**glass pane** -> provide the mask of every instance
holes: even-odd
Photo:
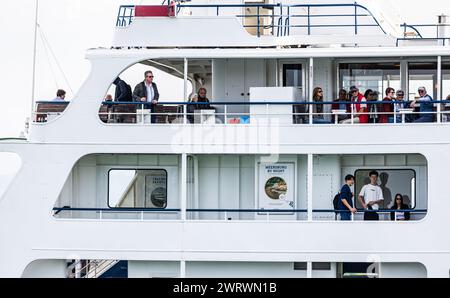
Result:
[[[442,86],[442,99],[446,100],[444,99],[450,98],[450,62],[446,62],[442,64],[442,81],[443,79]]]
[[[284,64],[283,67],[283,86],[286,87],[302,87],[302,81],[303,83],[302,74],[302,65],[300,64]]]
[[[419,99],[419,96],[417,92],[418,88],[423,86],[427,89],[427,93],[434,98],[436,98],[436,89],[433,87],[436,86],[437,78],[437,62],[430,62],[418,63],[414,62],[408,64],[409,74],[409,100]]]
[[[386,88],[391,87],[395,89],[400,89],[400,63],[340,63],[339,68],[340,88],[347,90],[349,90],[351,86],[357,86],[362,94],[369,89],[376,91],[383,95]],[[380,101],[384,96],[380,96]]]
[[[411,187],[413,179],[415,179],[415,171],[410,169],[403,170],[397,169],[392,170],[386,169],[378,170],[379,176],[377,184],[381,187],[384,199],[383,204],[379,206],[382,209],[389,209],[393,204],[395,195],[399,193],[403,196],[405,205],[406,204],[411,208],[415,208],[415,189]],[[368,170],[357,170],[355,173],[355,203],[358,209],[362,207],[358,199],[358,196],[363,186],[370,183],[369,174],[372,169]]]
[[[108,199],[108,203],[111,208],[166,208],[167,204],[167,173],[165,170],[157,169],[153,170],[119,169],[115,169],[109,171]]]

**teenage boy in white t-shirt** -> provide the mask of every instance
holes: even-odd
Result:
[[[369,210],[379,210],[379,204],[383,202],[384,199],[381,187],[377,183],[378,177],[379,175],[377,171],[372,171],[369,173],[370,183],[363,186],[359,194],[359,200],[364,209]],[[364,220],[378,220],[379,218],[378,213],[371,211],[369,211],[364,213]]]

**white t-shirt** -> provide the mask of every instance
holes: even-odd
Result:
[[[363,186],[358,196],[362,196],[365,202],[365,204],[367,204],[372,201],[384,200],[382,191],[381,187],[377,185],[368,184]],[[375,210],[379,209],[378,203],[371,206]]]

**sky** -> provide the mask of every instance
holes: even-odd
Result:
[[[50,100],[55,97],[56,89],[61,88],[68,92],[68,99],[72,98],[87,76],[90,68],[89,62],[85,58],[85,49],[100,47],[110,47],[113,35],[117,13],[119,6],[125,4],[161,4],[161,0],[54,0],[39,0],[39,17],[38,22],[40,26],[37,48],[36,91],[35,100]],[[24,128],[26,119],[30,114],[31,106],[35,0],[16,0],[12,1],[2,1],[2,8],[0,12],[0,104],[1,108],[0,127],[0,137],[17,137]],[[430,0],[426,1],[410,0],[365,0],[388,3],[388,9],[390,13],[396,9],[408,23],[435,23],[439,14],[450,14],[450,0]],[[169,88],[162,95],[162,101],[182,95],[182,82],[176,80],[175,87]],[[0,155],[0,180],[5,170],[3,159]],[[159,74],[159,83],[166,78],[162,73],[154,75],[156,83]],[[46,50],[42,39],[46,39],[52,50]],[[57,58],[61,71],[53,58],[53,54]],[[209,2],[219,3],[224,1],[217,0]],[[239,3],[239,0],[235,0],[230,3]],[[0,181],[0,191],[3,186]]]

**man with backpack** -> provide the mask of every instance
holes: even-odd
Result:
[[[133,100],[131,86],[129,85],[119,77],[117,77],[115,81],[112,83],[116,86],[115,95],[115,101],[118,102],[130,102]]]
[[[343,185],[339,194],[338,204],[337,208],[339,211],[341,218],[341,220],[351,220],[351,214],[357,212],[356,208],[354,208],[353,200],[352,199],[353,195],[350,188],[354,183],[354,176],[349,174],[345,178],[345,184]]]

